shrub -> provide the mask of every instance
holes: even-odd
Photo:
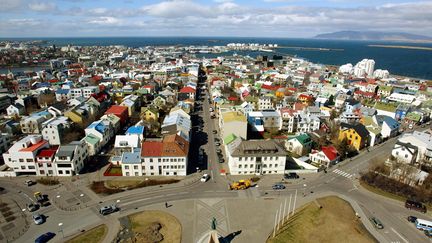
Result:
[[[109,195],[113,194],[124,191],[121,189],[114,188],[110,188],[106,187],[104,181],[93,181],[91,185],[90,184],[90,189],[94,191],[95,193],[100,194],[104,194]]]
[[[250,179],[252,182],[257,182],[261,179],[259,177],[255,176]]]
[[[36,182],[41,184],[44,185],[50,186],[57,185],[60,183],[58,179],[57,178],[47,177],[42,177],[44,178],[40,178],[36,180]]]

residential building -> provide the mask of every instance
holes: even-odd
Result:
[[[74,141],[66,145],[61,145],[58,150],[55,156],[54,164],[56,173],[56,176],[70,176],[77,175],[83,169],[88,156],[88,148],[86,142],[83,140],[79,141]]]
[[[407,163],[414,164],[426,164],[430,166],[432,163],[432,135],[428,133],[424,132],[415,131],[411,133],[404,133],[398,140],[394,146],[391,154],[396,160]]]
[[[368,131],[363,124],[359,123],[355,124],[341,123],[340,126],[339,136],[339,140],[342,141],[346,139],[347,144],[350,145],[357,150],[360,150],[369,144],[369,133]]]
[[[237,111],[230,111],[228,112],[224,112],[219,118],[219,125],[221,137],[223,139],[230,134],[233,134],[246,140],[247,138],[247,127],[248,125],[246,117],[241,113]]]
[[[44,110],[39,112],[33,113],[29,116],[22,117],[20,123],[22,133],[27,134],[40,134],[42,130],[42,123],[46,121],[52,117],[52,114]]]
[[[128,107],[125,106],[113,105],[105,112],[105,115],[111,114],[115,115],[120,118],[120,123],[121,125],[125,125],[128,121],[129,118]]]
[[[320,151],[315,150],[310,153],[309,156],[312,165],[314,165],[323,168],[328,168],[338,163],[340,157],[338,151],[332,146],[323,146]]]
[[[16,104],[12,104],[7,107],[6,112],[8,117],[18,117],[22,116],[25,112],[25,107],[22,105],[18,103],[14,103]]]
[[[43,129],[42,130],[42,135],[44,140],[48,141],[50,145],[58,145],[62,144],[62,141],[67,134],[70,130],[71,126],[71,124],[68,120],[68,118],[63,116],[58,116],[60,117],[54,117],[49,120],[45,121],[42,125]]]
[[[59,146],[53,146],[46,148],[42,149],[37,153],[36,158],[36,175],[41,176],[57,176],[57,173],[55,169],[54,162],[55,155],[57,151],[58,147]]]
[[[313,142],[311,138],[308,134],[304,133],[297,136],[289,138],[285,143],[285,147],[287,151],[295,154],[301,156],[308,154],[311,150],[312,148]]]

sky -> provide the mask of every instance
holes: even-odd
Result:
[[[432,35],[432,1],[397,0],[393,1],[377,0],[264,0],[255,1],[241,0],[169,0],[165,1],[143,0],[94,0],[0,0],[0,37],[93,37],[116,36],[210,36],[303,38],[312,37],[318,34],[345,30],[366,31],[406,32],[416,34]]]

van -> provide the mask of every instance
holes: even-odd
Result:
[[[105,206],[100,208],[99,213],[103,215],[107,215],[115,212],[119,210],[119,208],[115,205],[108,205],[110,206]]]
[[[418,202],[411,200],[406,200],[405,205],[405,206],[407,209],[411,209],[424,213],[428,212],[427,211],[427,210],[426,206],[419,202]]]

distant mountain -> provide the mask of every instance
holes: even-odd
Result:
[[[352,40],[371,40],[394,41],[411,41],[428,42],[432,42],[432,37],[412,34],[400,32],[384,32],[364,31],[366,32],[358,31],[341,31],[337,32],[321,34],[314,37],[320,39],[329,39]]]

